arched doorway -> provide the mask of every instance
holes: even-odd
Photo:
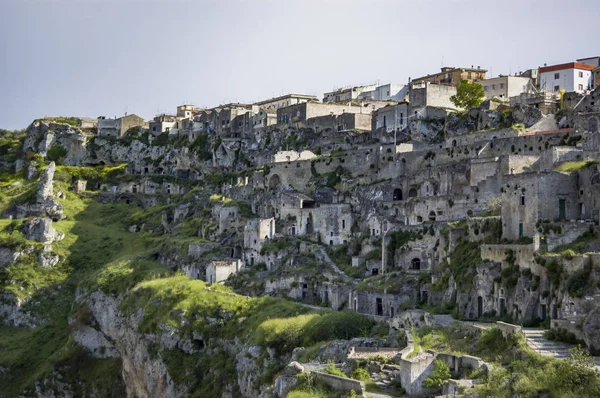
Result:
[[[395,201],[399,201],[403,200],[402,190],[398,188],[395,188],[393,194],[393,200]]]
[[[278,174],[274,174],[270,177],[269,182],[269,188],[274,189],[281,185],[281,179],[279,175]]]
[[[409,191],[409,195],[408,193],[409,198],[413,198],[418,196],[418,193],[416,188],[411,188]]]
[[[483,315],[483,300],[482,296],[478,296],[477,303],[477,308],[478,318],[481,318]]]
[[[418,258],[413,258],[411,261],[411,269],[414,270],[420,270],[421,268],[421,260]]]

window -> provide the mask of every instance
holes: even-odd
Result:
[[[500,85],[500,89],[504,89],[504,83],[501,83]]]
[[[579,84],[578,86],[578,90],[581,91],[583,91],[583,84]]]
[[[484,91],[488,91],[488,86],[484,86]]]
[[[496,89],[496,85],[494,84],[492,84],[492,90],[495,90]]]
[[[558,86],[554,86],[554,92],[558,92],[560,89],[561,88],[557,85]]]
[[[554,79],[559,79],[560,77],[560,73],[555,73],[554,75]]]
[[[521,205],[524,206],[525,204],[525,197],[526,196],[522,195],[520,201]]]
[[[400,113],[400,123],[402,126],[403,122],[403,113]]]
[[[579,78],[583,78],[583,73],[584,72],[580,71],[577,73],[579,74]]]
[[[468,72],[468,79],[472,79],[472,72]]]

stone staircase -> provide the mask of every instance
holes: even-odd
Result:
[[[569,350],[575,346],[560,342],[548,340],[544,335],[545,330],[537,329],[523,329],[527,344],[535,351],[544,356],[548,356],[560,359],[565,359],[570,357]]]

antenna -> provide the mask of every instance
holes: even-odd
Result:
[[[441,67],[444,67],[444,57],[442,54],[441,61]]]

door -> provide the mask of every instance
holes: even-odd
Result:
[[[478,296],[477,302],[478,308],[478,318],[481,318],[483,314],[483,300],[481,296]]]
[[[566,200],[564,199],[559,199],[559,220],[565,220],[566,218]]]
[[[547,309],[545,304],[542,304],[541,307],[541,321],[546,320],[547,314]]]
[[[383,315],[383,311],[382,300],[381,298],[377,298],[376,301],[376,313],[378,316],[382,316]]]
[[[519,238],[522,238],[524,233],[523,230],[524,230],[523,225],[523,223],[519,223]]]

